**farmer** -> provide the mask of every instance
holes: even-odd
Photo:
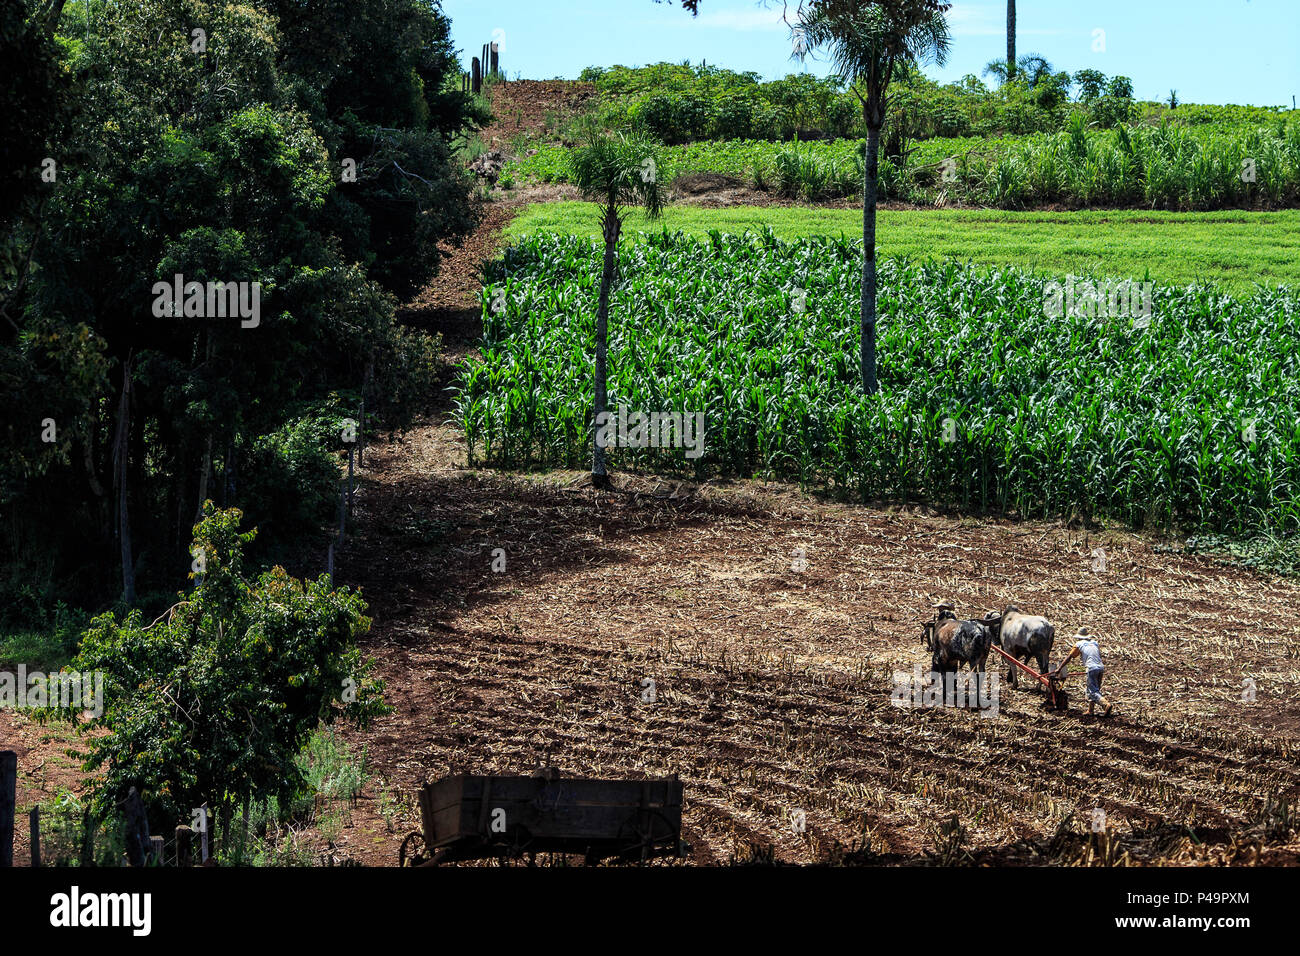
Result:
[[[1057,674],[1062,673],[1070,661],[1077,657],[1082,658],[1086,671],[1087,695],[1089,703],[1089,716],[1094,716],[1095,704],[1100,703],[1104,706],[1103,716],[1109,716],[1113,706],[1101,695],[1101,685],[1105,671],[1100,652],[1098,640],[1088,632],[1087,627],[1081,627],[1076,635],[1076,643],[1072,650],[1056,669]]]

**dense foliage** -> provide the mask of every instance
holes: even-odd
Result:
[[[830,486],[851,497],[920,500],[1041,515],[1106,515],[1139,526],[1294,530],[1300,521],[1296,492],[1300,476],[1300,361],[1292,344],[1300,330],[1300,295],[1276,289],[1234,299],[1205,286],[1154,289],[1149,328],[1125,319],[1049,313],[1044,304],[1045,278],[947,263],[884,262],[881,271],[881,393],[865,399],[856,388],[857,242],[817,238],[784,244],[768,234],[691,239],[664,233],[619,250],[624,283],[614,292],[610,338],[610,407],[704,413],[706,454],[691,462],[680,451],[611,449],[612,461],[700,474],[771,475]],[[590,348],[597,247],[585,240],[539,236],[520,241],[496,266],[484,295],[482,361],[466,367],[459,382],[458,415],[473,456],[494,464],[580,467],[590,446]],[[504,311],[489,309],[499,290],[504,292]]]
[[[52,4],[4,0],[0,42],[21,47],[23,82],[3,94],[18,124],[4,151],[6,181],[20,187],[0,210],[10,232],[0,282],[0,389],[16,413],[6,419],[0,466],[0,514],[9,529],[0,579],[0,615],[7,615],[15,592],[36,592],[47,605],[66,592],[87,605],[175,588],[187,566],[187,531],[204,499],[245,506],[262,519],[272,503],[299,492],[297,467],[276,467],[276,457],[316,458],[303,507],[268,530],[265,540],[309,533],[324,513],[314,502],[323,456],[338,443],[278,439],[298,410],[347,389],[353,416],[399,426],[426,407],[435,390],[436,339],[397,328],[394,299],[429,281],[440,261],[439,243],[465,236],[478,219],[471,185],[452,153],[483,111],[460,87],[459,70],[440,5],[422,0],[262,0],[251,4],[181,0]],[[160,311],[153,286],[181,274],[187,283],[260,286],[260,314],[252,319]]]
[[[757,74],[704,65],[659,63],[644,67],[588,67],[579,79],[594,83],[601,99],[596,117],[604,127],[638,127],[669,145],[712,139],[831,139],[866,135],[861,104],[842,81],[801,73],[766,82]],[[991,88],[972,74],[951,84],[939,84],[916,70],[905,71],[891,87],[888,125],[894,131],[886,152],[896,156],[910,141],[936,136],[957,137],[1058,131],[1071,113],[1082,113],[1088,121],[1105,128],[1133,119],[1140,109],[1133,103],[1131,82],[1123,76],[1107,77],[1097,71],[1053,72],[1050,65],[1035,56],[1042,68],[1022,71],[1018,78]]]

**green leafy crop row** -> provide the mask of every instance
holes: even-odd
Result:
[[[1191,127],[1120,127],[1109,130],[1090,129],[1079,116],[1065,131],[1020,137],[982,138],[935,138],[918,142],[903,160],[880,162],[882,199],[929,205],[942,193],[948,202],[1012,209],[1048,204],[1196,210],[1300,206],[1300,124],[1280,117],[1268,126],[1248,127],[1214,124]],[[780,195],[816,200],[858,197],[862,185],[861,140],[778,143],[755,140],[697,142],[664,148],[661,175],[667,182],[684,173],[709,172],[727,175]],[[552,144],[510,164],[514,178],[566,183],[569,177],[567,148]]]
[[[857,383],[860,244],[846,239],[811,238],[785,244],[769,233],[694,239],[664,232],[620,249],[620,283],[612,302],[609,380],[611,408],[704,413],[705,454],[689,461],[680,450],[616,449],[612,461],[704,475],[769,475],[827,486],[853,498],[919,500],[1040,515],[1105,515],[1134,525],[1228,531],[1265,528],[1290,531],[1300,523],[1300,352],[1300,295],[1283,287],[1232,298],[1207,285],[1153,289],[1148,328],[1126,319],[1052,313],[1044,306],[1045,277],[944,263],[886,260],[881,264],[880,394],[864,399]],[[473,459],[504,466],[585,466],[590,454],[593,319],[600,248],[586,240],[540,235],[516,243],[490,271],[484,295],[482,360],[464,368],[458,383],[457,414]]]

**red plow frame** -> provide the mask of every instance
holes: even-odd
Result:
[[[996,652],[1006,660],[1037,681],[1045,687],[1048,697],[1048,705],[1050,710],[1068,710],[1068,696],[1062,685],[1064,678],[1055,672],[1041,674],[1026,665],[993,643],[989,648]]]

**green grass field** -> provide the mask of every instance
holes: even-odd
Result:
[[[1013,212],[994,210],[880,211],[877,249],[884,257],[951,258],[989,265],[1007,265],[1056,274],[1068,273],[1141,279],[1146,276],[1169,285],[1213,280],[1232,292],[1249,291],[1256,283],[1283,284],[1300,289],[1300,211],[1179,213],[1149,211]],[[810,207],[740,207],[717,209],[681,205],[669,207],[660,223],[650,223],[638,212],[628,214],[625,232],[667,229],[702,235],[713,229],[729,234],[768,226],[783,240],[814,235],[861,236],[861,211]],[[594,237],[599,235],[595,205],[577,202],[531,204],[509,225],[507,238],[546,232]]]

